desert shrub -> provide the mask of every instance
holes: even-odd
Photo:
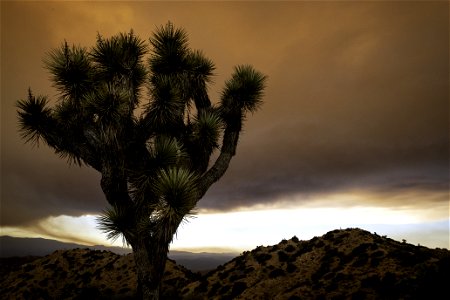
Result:
[[[279,249],[279,245],[278,244],[273,246],[272,246],[269,251],[269,253],[271,253],[277,251]]]
[[[296,243],[300,242],[299,241],[298,237],[297,236],[293,236],[291,240]]]
[[[226,279],[228,277],[229,273],[227,272],[219,272],[218,275],[219,279],[222,280]]]
[[[419,260],[415,257],[414,253],[401,249],[397,249],[395,250],[394,250],[389,253],[389,257],[396,259],[402,266],[411,266],[416,264],[421,261]]]
[[[232,260],[233,263],[234,261],[236,265],[238,265],[242,264],[245,260],[244,256],[239,256],[235,258]]]
[[[322,241],[324,240],[319,240],[316,244],[315,242],[315,247],[320,248],[321,248],[326,244]]]
[[[345,253],[341,252],[339,252],[339,266],[342,267],[346,265],[347,263],[351,262],[354,258],[355,257],[350,254],[346,255]]]
[[[331,232],[329,232],[323,236],[323,240],[324,239],[328,241],[330,241],[334,239],[334,234],[332,230]]]
[[[260,246],[259,246],[252,250],[251,251],[252,254],[256,254],[256,253],[261,251],[263,247],[261,244]]]
[[[208,297],[211,297],[216,294],[216,293],[222,285],[218,282],[214,283],[211,287],[211,288],[208,293]]]
[[[208,281],[206,280],[202,280],[200,284],[201,285],[199,285],[193,290],[196,292],[206,292],[207,290],[208,285]]]
[[[272,258],[272,254],[262,253],[260,254],[255,255],[255,259],[258,263],[262,265],[265,264],[266,261],[271,259]]]
[[[289,253],[293,252],[297,249],[292,245],[288,245],[284,250]]]
[[[370,243],[363,243],[359,245],[352,250],[351,255],[357,256],[361,254],[361,253],[365,253],[367,250],[371,245]]]
[[[225,269],[226,268],[222,265],[219,265],[216,269],[217,271],[221,271]]]
[[[269,274],[269,278],[276,278],[282,276],[286,275],[285,274],[285,272],[281,269],[277,269],[279,268],[272,270]]]
[[[232,282],[233,282],[240,279],[245,278],[245,272],[241,271],[236,273],[235,273],[231,275],[229,280]]]
[[[368,254],[366,253],[361,253],[360,255],[355,258],[357,259],[353,262],[352,266],[355,267],[359,267],[363,266],[368,262],[369,258]]]
[[[231,294],[230,296],[234,298],[235,297],[239,295],[247,288],[247,284],[244,282],[239,282],[239,281],[234,283],[232,289]]]
[[[344,240],[344,237],[340,236],[337,236],[333,241],[333,245],[337,245],[341,244]]]
[[[322,263],[318,269],[317,268],[316,272],[311,275],[311,278],[313,282],[317,283],[324,275],[330,271],[330,267],[329,264],[323,263]]]
[[[340,256],[338,250],[334,248],[329,248],[329,250],[324,253],[324,255],[321,260],[323,264],[324,263],[329,263],[333,261]]]
[[[376,258],[371,258],[370,261],[370,266],[373,267],[378,267],[382,260],[381,258],[375,257]]]
[[[277,253],[278,257],[278,260],[281,262],[287,262],[289,259],[289,255],[285,252],[281,250],[280,249]]]
[[[255,269],[255,268],[251,266],[249,267],[244,270],[245,275],[246,274],[253,272]]]
[[[292,273],[296,271],[297,270],[297,266],[292,263],[288,263],[286,269],[286,270],[288,273]]]
[[[282,245],[284,245],[288,243],[289,242],[285,239],[284,239],[279,243]]]
[[[385,254],[385,252],[381,250],[378,250],[374,252],[371,254],[371,257],[383,257]]]

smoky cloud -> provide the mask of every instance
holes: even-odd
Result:
[[[210,89],[211,97],[217,100],[221,87],[235,64],[250,63],[269,76],[264,106],[254,115],[248,117],[236,156],[225,176],[200,201],[200,209],[225,211],[245,207],[271,205],[294,198],[300,203],[311,201],[314,195],[325,195],[355,190],[371,192],[380,196],[370,199],[380,205],[402,205],[409,200],[398,195],[438,194],[414,200],[415,205],[428,205],[434,201],[448,201],[448,163],[449,61],[448,2],[405,2],[335,3],[331,2],[171,3],[18,3],[2,2],[2,92],[2,159],[1,226],[27,224],[51,215],[77,215],[100,212],[106,203],[99,187],[99,174],[85,168],[69,167],[45,147],[35,148],[23,144],[18,136],[14,102],[26,96],[29,85],[37,93],[54,95],[48,75],[42,67],[42,59],[48,51],[64,41],[88,46],[93,45],[97,31],[107,36],[132,29],[145,40],[156,27],[170,20],[189,31],[191,47],[200,49],[216,63],[217,75]]]

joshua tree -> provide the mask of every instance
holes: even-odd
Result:
[[[45,96],[35,96],[29,89],[28,98],[17,103],[21,135],[26,141],[38,144],[41,139],[58,154],[72,163],[89,166],[101,173],[101,187],[110,206],[99,219],[99,226],[112,240],[120,236],[133,248],[140,293],[143,299],[157,299],[170,243],[179,225],[192,211],[211,185],[221,178],[235,153],[246,112],[255,112],[261,104],[266,77],[248,65],[237,66],[223,89],[219,103],[213,106],[206,90],[215,69],[214,64],[199,51],[190,49],[186,32],[168,23],[155,31],[149,40],[150,48],[132,32],[107,38],[98,35],[96,45],[89,50],[78,46],[70,46],[66,43],[50,52],[45,62],[60,97],[52,108]],[[215,160],[210,162],[211,155],[216,148],[220,152]],[[148,65],[143,62],[148,53]]]

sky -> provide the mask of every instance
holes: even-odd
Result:
[[[216,64],[216,74],[209,90],[212,101],[218,101],[224,82],[237,64],[250,64],[268,76],[267,86],[261,110],[248,117],[234,158],[225,176],[213,186],[199,203],[197,215],[182,224],[171,248],[194,251],[247,251],[259,245],[270,245],[293,236],[306,240],[338,228],[358,227],[397,239],[432,247],[449,248],[449,2],[384,1],[360,2],[351,1],[223,2],[203,2],[97,1],[77,2],[1,1],[1,234],[25,237],[41,237],[88,244],[110,244],[96,227],[95,217],[108,206],[100,188],[100,175],[87,167],[70,166],[44,145],[33,147],[19,138],[15,102],[26,97],[29,86],[37,94],[48,95],[54,104],[58,98],[43,64],[46,55],[64,42],[89,47],[93,46],[98,32],[106,37],[133,29],[136,34],[147,41],[156,28],[170,21],[188,31],[191,48],[200,50]]]

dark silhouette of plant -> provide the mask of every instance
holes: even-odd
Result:
[[[231,295],[230,295],[233,299],[239,295],[247,288],[247,284],[244,282],[239,282],[239,281],[234,283],[232,288]]]
[[[132,247],[136,264],[140,293],[143,299],[157,299],[170,243],[178,227],[185,217],[189,216],[198,202],[212,185],[222,177],[235,153],[246,113],[255,111],[261,106],[266,77],[249,65],[236,66],[230,80],[226,81],[218,105],[212,105],[206,89],[213,76],[214,64],[199,51],[190,49],[186,32],[169,23],[156,30],[150,39],[150,48],[132,32],[107,38],[98,35],[96,45],[90,49],[65,44],[51,52],[45,62],[60,96],[56,106],[50,107],[46,96],[35,96],[29,89],[28,98],[17,102],[20,133],[25,140],[34,144],[43,141],[62,157],[75,164],[89,166],[101,173],[101,187],[110,205],[100,219],[100,228],[107,233],[108,238],[115,239],[120,236]],[[209,159],[216,148],[221,152],[212,163]],[[144,64],[144,56],[149,53],[148,64]],[[143,93],[146,86],[148,93]]]
[[[266,261],[271,259],[273,255],[265,253],[260,253],[255,255],[255,259],[259,264],[264,265],[265,265]]]
[[[278,259],[281,262],[286,262],[288,261],[290,257],[287,253],[282,250],[277,251]]]
[[[273,270],[269,273],[268,277],[271,278],[276,278],[282,276],[286,275],[285,274],[285,273],[282,269],[278,269],[278,268]]]

